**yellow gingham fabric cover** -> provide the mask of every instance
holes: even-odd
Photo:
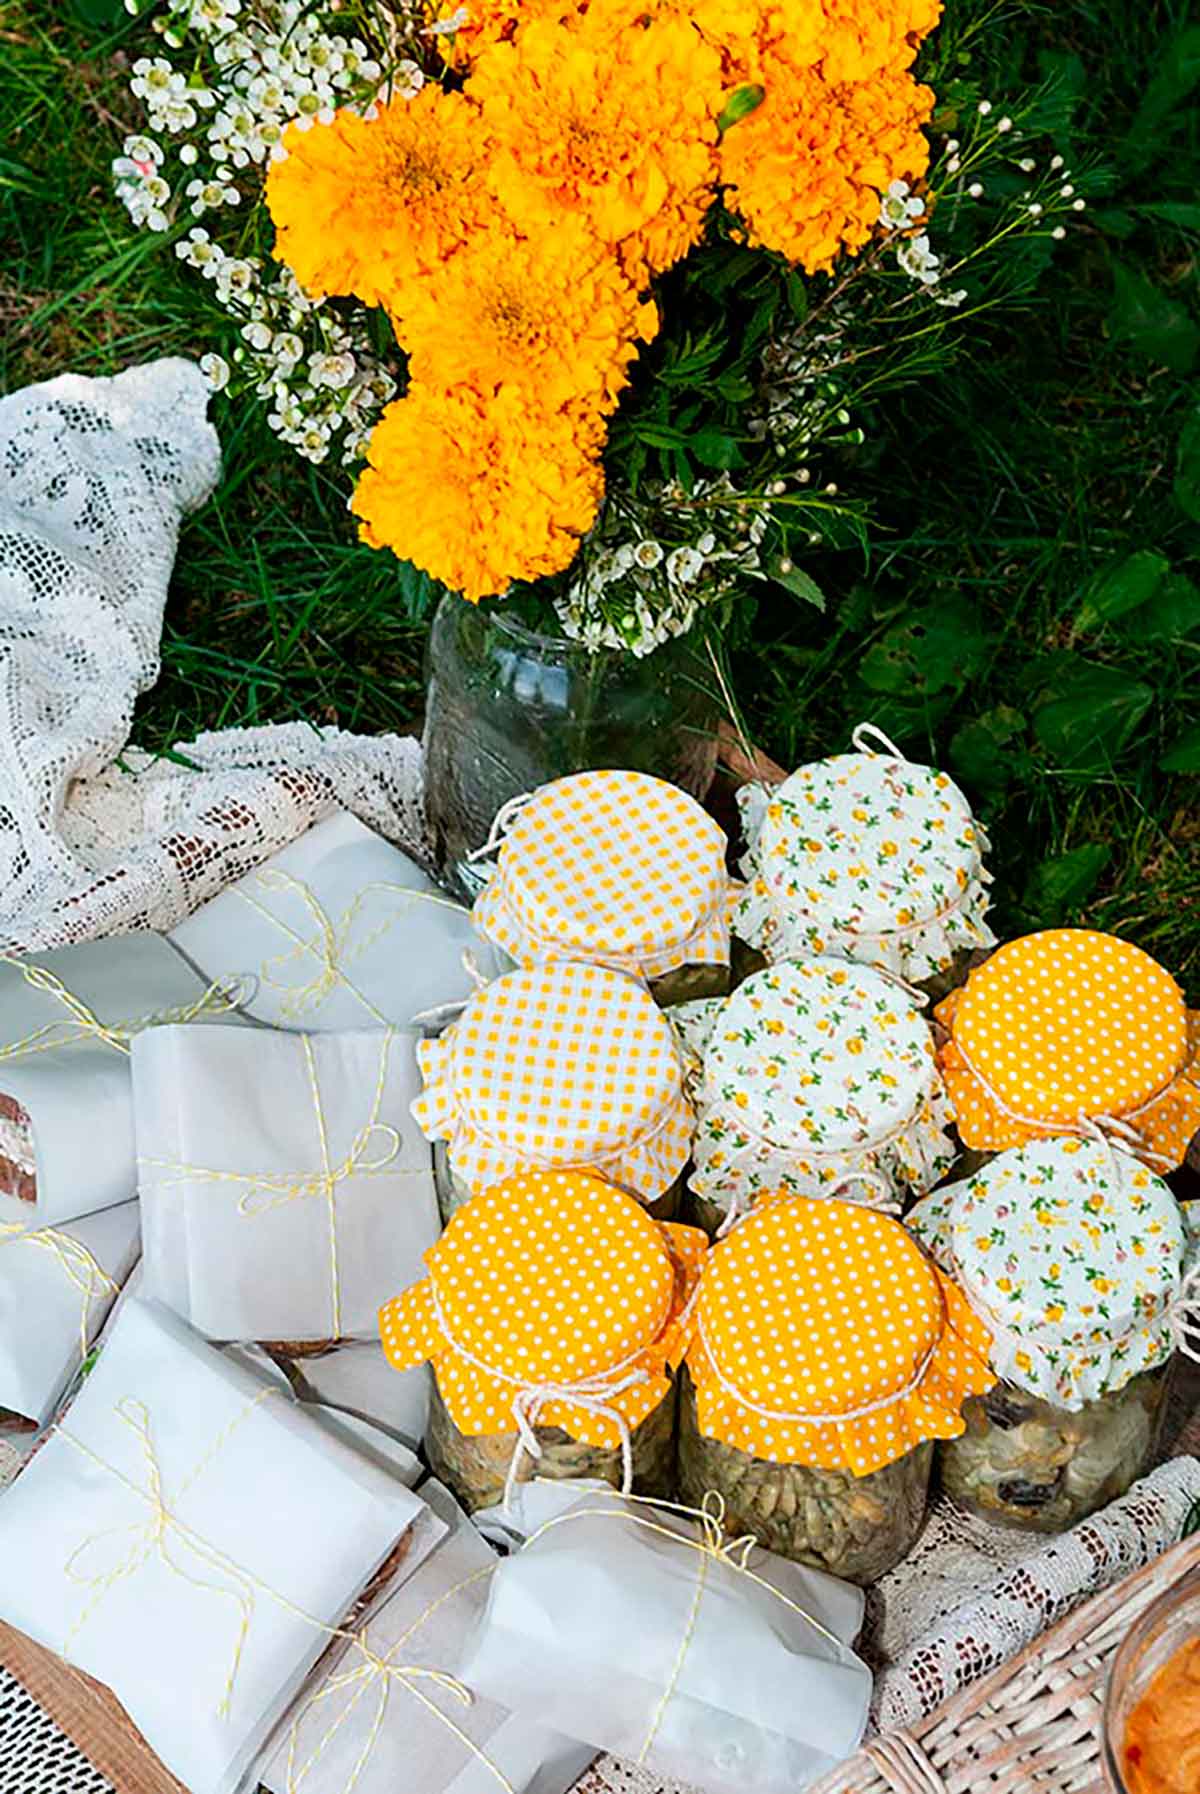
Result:
[[[1132,1128],[1145,1147],[1162,1158],[1156,1169],[1178,1167],[1200,1125],[1200,1017],[1189,1015],[1177,982],[1154,959],[1128,941],[1092,930],[1058,929],[1024,936],[1001,947],[937,1008],[936,1016],[951,1033],[938,1056],[964,1144],[978,1150],[998,1150],[1032,1141],[1096,1116],[1112,1117]]]
[[[698,1229],[656,1222],[627,1194],[583,1173],[527,1170],[473,1198],[455,1214],[441,1239],[425,1254],[430,1276],[384,1306],[380,1313],[380,1333],[388,1360],[402,1371],[429,1360],[448,1411],[462,1434],[476,1436],[516,1431],[512,1397],[522,1387],[577,1385],[616,1370],[645,1369],[648,1379],[603,1399],[635,1426],[660,1405],[672,1386],[667,1372],[679,1364],[685,1340],[680,1324],[708,1246]],[[614,1420],[562,1400],[548,1400],[539,1407],[539,1425],[561,1427],[580,1442],[614,1448],[621,1437]]]
[[[571,775],[540,788],[516,815],[503,840],[494,874],[473,908],[478,929],[522,966],[574,957],[655,978],[688,964],[729,964],[729,938],[725,833],[692,797],[665,781],[631,770],[598,770]]]
[[[987,1360],[991,1337],[956,1286],[927,1257],[901,1224],[868,1208],[834,1199],[766,1198],[709,1255],[700,1279],[686,1361],[696,1388],[701,1432],[766,1461],[845,1469],[862,1476],[895,1461],[926,1440],[955,1437],[962,1433],[961,1403],[996,1382]],[[848,1418],[869,1405],[873,1412]]]
[[[689,1158],[695,1118],[684,1093],[680,1055],[671,1026],[642,985],[621,973],[593,965],[566,963],[526,969],[505,976],[480,990],[443,1035],[416,1048],[426,1087],[411,1109],[429,1140],[445,1139],[451,1168],[473,1191],[481,1191],[525,1166],[588,1168],[650,1203],[670,1188]]]

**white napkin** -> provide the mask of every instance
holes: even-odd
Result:
[[[423,1254],[440,1232],[429,1149],[408,1110],[420,1084],[411,1036],[383,1031],[311,1035],[213,1026],[157,1029],[134,1042],[134,1083],[147,1295],[167,1303],[209,1338],[307,1342],[338,1337],[377,1338],[377,1309],[424,1273]]]
[[[205,995],[205,984],[168,941],[148,933],[103,939],[23,960],[34,976],[43,971],[61,992],[31,984],[18,964],[0,964],[0,1092],[14,1099],[31,1119],[38,1197],[34,1205],[8,1194],[0,1195],[0,1221],[44,1226],[109,1207],[132,1198],[136,1182],[129,1056],[99,1037],[68,1003],[71,997],[98,1023],[126,1028],[191,1008]]]
[[[401,1373],[390,1364],[380,1343],[350,1342],[320,1356],[304,1358],[297,1366],[302,1379],[301,1399],[308,1393],[332,1409],[343,1410],[370,1422],[414,1450],[419,1447],[425,1434],[431,1379],[430,1367],[425,1363]]]
[[[476,932],[469,911],[438,889],[417,864],[346,812],[322,822],[197,910],[171,932],[170,938],[207,977],[249,976],[255,985],[246,1013],[275,1027],[321,1031],[390,1025],[407,1027],[417,1012],[466,998],[476,985],[462,958],[468,952],[483,977],[496,976],[508,959]]]
[[[499,1566],[492,1579],[487,1612],[465,1659],[461,1676],[476,1692],[662,1775],[695,1783],[712,1794],[795,1794],[858,1747],[865,1723],[872,1686],[870,1672],[849,1648],[861,1625],[862,1591],[756,1549],[748,1566],[769,1588],[733,1567],[743,1559],[735,1547],[732,1563],[693,1546],[701,1535],[695,1524],[650,1504],[627,1502],[610,1491],[577,1499]],[[795,1610],[797,1606],[828,1630],[831,1641]]]
[[[475,1699],[465,1706],[449,1690],[427,1679],[360,1680],[334,1687],[357,1663],[351,1650],[302,1694],[281,1730],[281,1739],[259,1775],[272,1794],[367,1794],[502,1794],[502,1786],[488,1763],[505,1777],[514,1794],[565,1794],[587,1766],[595,1752],[531,1719],[517,1719],[490,1701]],[[430,1480],[420,1493],[450,1529],[435,1551],[410,1573],[406,1564],[367,1630],[367,1648],[392,1665],[418,1665],[456,1676],[465,1642],[484,1607],[494,1556],[443,1486]],[[484,1763],[425,1702],[449,1719],[487,1757]],[[355,1769],[368,1743],[369,1749],[356,1782]]]
[[[414,1562],[444,1530],[410,1490],[308,1421],[298,1407],[208,1346],[159,1306],[128,1300],[65,1419],[55,1427],[0,1503],[0,1617],[113,1689],[153,1751],[193,1794],[233,1794],[259,1748],[375,1572],[410,1528]]]
[[[136,1262],[139,1249],[139,1214],[136,1202],[129,1202],[56,1228],[7,1234],[0,1228],[0,1406],[43,1425],[50,1419],[63,1392],[101,1328],[119,1290]]]

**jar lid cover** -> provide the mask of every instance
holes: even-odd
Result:
[[[670,1387],[664,1371],[682,1355],[680,1323],[708,1243],[700,1230],[655,1222],[632,1197],[585,1173],[526,1170],[463,1204],[425,1258],[430,1276],[385,1305],[379,1317],[386,1356],[400,1370],[431,1360],[442,1397],[459,1430],[470,1436],[516,1431],[515,1394],[537,1390],[541,1424],[561,1426],[577,1439],[600,1445],[617,1444],[620,1430],[597,1407],[615,1407],[632,1426],[655,1409]]]
[[[574,774],[542,787],[517,811],[503,838],[494,875],[477,901],[474,912],[478,928],[522,964],[572,955],[657,977],[686,963],[728,963],[729,947],[725,833],[690,795],[663,780],[632,770],[597,770]]]
[[[1094,1118],[1115,1118],[1147,1149],[1147,1158],[1161,1170],[1177,1166],[1200,1123],[1200,1069],[1196,1064],[1195,1026],[1176,981],[1154,959],[1130,942],[1090,929],[1058,929],[1027,935],[1002,946],[938,1007],[937,1016],[951,1032],[939,1055],[964,1142],[975,1149],[994,1150],[1022,1143]]]
[[[1074,1408],[1120,1388],[1136,1373],[1165,1361],[1174,1349],[1171,1313],[1192,1255],[1188,1226],[1170,1188],[1146,1166],[1100,1142],[1057,1137],[1004,1151],[971,1178],[932,1193],[913,1208],[907,1222],[947,1272],[956,1277],[973,1308],[993,1335],[992,1368],[1017,1386],[1057,1405]]]
[[[985,1362],[990,1338],[952,1282],[940,1272],[900,1223],[853,1203],[795,1197],[761,1202],[710,1254],[700,1281],[688,1364],[697,1386],[699,1424],[704,1433],[768,1461],[850,1469],[861,1476],[896,1460],[927,1439],[954,1437],[962,1431],[961,1401],[995,1382]]]
[[[674,1182],[690,1156],[694,1117],[684,1093],[680,1055],[670,1023],[640,983],[608,968],[571,962],[545,965],[509,974],[480,989],[439,1039],[418,1043],[417,1054],[426,1085],[412,1112],[429,1139],[447,1139],[451,1167],[476,1192],[526,1166],[589,1168],[652,1201]]]

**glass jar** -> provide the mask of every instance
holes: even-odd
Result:
[[[509,1467],[519,1439],[514,1432],[469,1436],[460,1431],[448,1411],[435,1382],[431,1393],[425,1445],[432,1473],[449,1487],[468,1514],[502,1502]],[[556,1480],[599,1479],[621,1488],[624,1461],[620,1447],[593,1446],[573,1439],[562,1428],[538,1425],[532,1428],[543,1453],[538,1460],[524,1453],[518,1476],[521,1482],[536,1476]],[[665,1499],[672,1494],[674,1466],[675,1389],[643,1420],[631,1429],[633,1493]]]
[[[1110,1666],[1105,1692],[1101,1740],[1105,1774],[1112,1794],[1193,1794],[1200,1785],[1200,1568],[1192,1568],[1138,1616],[1119,1646]]]
[[[971,1398],[962,1408],[967,1430],[958,1438],[939,1444],[940,1470],[944,1489],[965,1506],[989,1520],[1032,1531],[1054,1533],[1066,1529],[1124,1493],[1151,1465],[1165,1416],[1172,1366],[1171,1361],[1133,1377],[1118,1392],[1106,1394],[1073,1413],[1001,1380],[985,1395]]]
[[[536,634],[502,611],[448,595],[440,603],[430,631],[424,740],[426,811],[440,881],[470,901],[484,882],[478,869],[465,863],[467,854],[484,843],[497,812],[507,800],[568,773],[595,767],[624,767],[656,774],[702,799],[715,772],[720,706],[689,638],[678,639],[641,658],[611,650],[591,651],[568,638]]]
[[[434,1177],[439,1209],[443,1225],[447,1225],[455,1212],[471,1199],[474,1192],[451,1168],[446,1142],[440,1140],[434,1143],[433,1152]],[[654,1201],[641,1204],[654,1219],[668,1221],[676,1219],[681,1206],[684,1179],[682,1175]]]
[[[680,1498],[689,1505],[700,1506],[708,1489],[717,1489],[725,1499],[725,1527],[735,1538],[750,1533],[769,1550],[859,1584],[870,1584],[892,1568],[912,1549],[924,1520],[933,1459],[931,1443],[923,1444],[878,1470],[857,1478],[849,1469],[825,1469],[766,1461],[704,1434],[699,1429],[695,1390],[685,1369],[681,1376],[679,1454]]]
[[[713,964],[685,964],[660,976],[649,980],[647,986],[650,995],[662,1009],[686,1002],[725,997],[730,989],[730,967]]]

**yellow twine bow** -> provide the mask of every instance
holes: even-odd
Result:
[[[337,1165],[331,1159],[328,1131],[311,1036],[299,1035],[312,1099],[321,1167],[309,1173],[244,1173],[145,1157],[139,1163],[177,1174],[161,1181],[167,1184],[182,1183],[197,1179],[241,1188],[245,1191],[238,1204],[238,1214],[253,1218],[294,1202],[318,1199],[325,1204],[329,1239],[333,1338],[341,1337],[342,1311],[337,1222],[337,1187],[351,1178],[369,1178],[384,1175],[420,1175],[419,1170],[395,1173],[390,1170],[403,1145],[398,1129],[378,1119],[385,1091],[394,1031],[388,1030],[382,1037],[378,1074],[368,1118]],[[377,1157],[368,1157],[373,1139],[384,1144]]]
[[[68,1579],[90,1590],[92,1594],[73,1623],[61,1652],[67,1657],[73,1641],[110,1589],[137,1573],[153,1559],[191,1586],[232,1601],[239,1614],[232,1657],[216,1712],[223,1717],[228,1711],[254,1611],[254,1588],[248,1575],[183,1521],[165,1499],[162,1475],[150,1434],[150,1414],[144,1402],[125,1397],[115,1405],[119,1420],[132,1431],[141,1449],[145,1478],[144,1486],[106,1462],[67,1429],[60,1426],[60,1434],[80,1452],[118,1479],[150,1509],[146,1519],[92,1534],[71,1553],[63,1568]],[[80,1559],[103,1541],[130,1535],[129,1551],[114,1567],[89,1576],[80,1569]],[[275,1390],[264,1390],[215,1441],[180,1487],[179,1498],[184,1495],[243,1418]],[[172,1553],[185,1550],[203,1569],[223,1576],[196,1574],[183,1566]]]
[[[587,1517],[621,1518],[699,1554],[696,1584],[680,1647],[663,1693],[655,1709],[645,1741],[635,1759],[639,1766],[644,1765],[676,1690],[694,1637],[711,1567],[717,1563],[769,1592],[831,1644],[840,1662],[850,1653],[841,1639],[787,1595],[748,1567],[748,1558],[758,1541],[750,1534],[728,1541],[725,1537],[726,1503],[721,1491],[708,1490],[699,1507],[654,1498],[613,1494],[612,1501],[623,1505],[576,1507],[547,1521],[530,1535],[522,1549],[529,1550],[537,1539],[556,1526]],[[624,1510],[627,1503],[680,1515],[698,1524],[699,1538],[692,1538],[639,1513]]]
[[[292,1022],[318,1007],[341,985],[384,1027],[391,1021],[351,978],[345,967],[385,936],[399,920],[403,903],[355,941],[352,937],[361,913],[370,895],[384,893],[399,897],[405,903],[428,902],[466,914],[464,906],[445,896],[378,880],[364,886],[337,917],[331,917],[309,885],[280,868],[267,868],[255,874],[256,883],[266,892],[287,893],[297,898],[306,912],[313,930],[308,936],[293,928],[266,904],[240,888],[235,894],[294,943],[292,947],[265,960],[259,970],[260,983],[284,994],[279,1013]],[[312,977],[302,982],[286,973],[300,967],[307,958],[315,960],[317,968]]]
[[[30,1231],[21,1223],[0,1223],[0,1241],[13,1244],[26,1243],[50,1251],[57,1259],[64,1273],[82,1294],[80,1321],[80,1363],[86,1359],[89,1347],[88,1326],[92,1304],[102,1295],[107,1294],[114,1298],[119,1294],[119,1286],[101,1267],[86,1246],[69,1235],[52,1228]]]
[[[220,980],[212,982],[194,1002],[131,1019],[105,1023],[52,971],[10,954],[0,954],[0,963],[16,969],[30,988],[62,1005],[72,1020],[50,1020],[15,1042],[0,1047],[0,1061],[93,1041],[107,1046],[126,1057],[130,1055],[129,1038],[150,1026],[191,1022],[203,1015],[228,1014],[245,1000],[245,990],[241,980]]]
[[[297,1794],[359,1702],[374,1687],[377,1691],[376,1707],[368,1733],[341,1794],[353,1794],[384,1724],[394,1683],[403,1686],[492,1774],[506,1794],[516,1794],[509,1781],[474,1741],[416,1684],[428,1680],[465,1706],[473,1705],[473,1694],[460,1680],[447,1672],[415,1664],[393,1662],[396,1653],[446,1602],[482,1578],[492,1576],[495,1566],[491,1564],[460,1581],[430,1604],[382,1656],[366,1644],[365,1628],[352,1639],[363,1660],[350,1669],[330,1675],[299,1711],[289,1731],[285,1794]],[[324,1701],[345,1690],[354,1690],[302,1764],[297,1764],[300,1731],[306,1715]]]

